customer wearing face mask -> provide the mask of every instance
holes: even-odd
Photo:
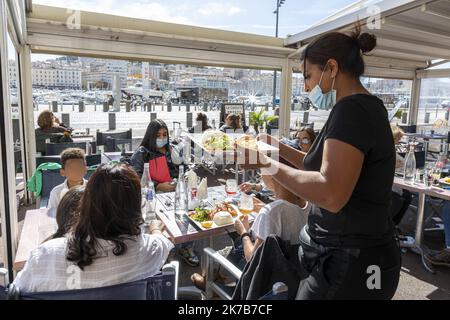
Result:
[[[316,137],[314,130],[309,127],[301,127],[297,132],[295,136],[295,138],[297,141],[299,150],[305,153],[307,153],[310,149]]]
[[[173,155],[177,152],[170,144],[168,129],[164,121],[159,119],[154,119],[148,126],[140,147],[136,150],[131,158],[131,165],[141,178],[142,176],[145,163],[150,163],[150,174],[154,183],[157,192],[170,192],[175,191],[175,185],[168,182],[159,182],[155,180],[155,175],[161,175],[161,172],[164,168],[159,161],[157,169],[152,165],[151,161],[164,157],[169,171],[168,178],[170,180],[178,177],[178,166],[182,163],[175,163],[178,159]],[[177,251],[180,257],[189,265],[194,267],[199,265],[199,259],[194,250],[194,246],[192,242],[188,242],[181,245],[177,246]]]
[[[313,204],[307,224],[300,234],[299,260],[306,272],[298,288],[297,299],[392,299],[398,286],[401,264],[400,248],[394,234],[394,227],[390,211],[391,194],[396,159],[394,141],[386,109],[382,101],[365,89],[360,80],[365,71],[363,55],[376,47],[376,37],[367,33],[361,33],[358,26],[351,35],[332,31],[315,39],[302,51],[301,66],[305,81],[305,88],[312,103],[319,109],[331,109],[328,119],[309,152],[300,159],[303,169],[299,170],[283,164],[262,154],[258,153],[258,162],[262,169],[262,174],[271,174],[275,181],[294,194]],[[249,154],[252,150],[240,150]]]
[[[144,170],[144,164],[157,158],[165,157],[170,177],[169,178],[178,178],[178,165],[181,163],[174,163],[172,155],[172,150],[169,141],[169,132],[166,123],[160,119],[156,119],[151,121],[147,128],[146,132],[140,146],[134,153],[131,158],[131,165],[141,178]],[[170,181],[162,182],[152,180],[155,184],[156,191],[165,192],[171,192],[175,190],[175,186]],[[150,170],[152,170],[152,166],[150,166]]]

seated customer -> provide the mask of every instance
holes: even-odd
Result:
[[[47,139],[50,139],[50,142],[57,143],[61,141],[65,137],[64,133],[69,132],[70,134],[71,129],[61,125],[59,121],[50,110],[44,110],[39,114],[37,122],[39,128],[35,129],[36,147],[36,151],[41,153],[41,155],[45,155],[45,143]]]
[[[247,262],[251,260],[253,254],[269,235],[273,234],[278,236],[283,240],[289,241],[291,245],[299,244],[299,235],[302,228],[306,224],[311,207],[309,203],[302,199],[297,197],[287,190],[278,184],[274,183],[273,187],[278,200],[264,206],[258,213],[252,226],[250,228],[247,214],[234,222],[236,231],[240,237],[236,242],[228,255],[226,248],[221,251],[232,263],[242,270]],[[204,289],[205,281],[204,277],[197,273],[191,275],[191,279],[197,287]],[[224,277],[219,274],[219,279]]]
[[[219,130],[223,132],[229,132],[233,131],[234,132],[237,130],[243,130],[241,124],[241,119],[240,115],[236,114],[230,114],[226,117],[225,122],[225,123]]]
[[[79,208],[81,201],[82,196],[84,192],[85,188],[84,186],[75,186],[68,191],[61,199],[56,211],[56,220],[58,227],[56,232],[45,241],[51,240],[52,239],[64,237],[70,230],[75,223],[78,218],[79,214]]]
[[[177,158],[175,154],[172,154],[172,149],[169,138],[169,132],[166,123],[162,120],[156,119],[151,121],[147,128],[146,132],[140,146],[133,154],[131,158],[131,165],[141,178],[144,170],[144,164],[161,157],[165,157],[170,177],[166,180],[171,180],[170,178],[178,178],[178,165],[182,164],[182,160]],[[169,181],[162,182],[153,180],[155,185],[156,191],[165,192],[171,192],[175,190],[175,186]],[[156,173],[151,171],[150,173],[153,177]],[[152,164],[150,165],[150,170],[153,171]]]
[[[162,235],[162,224],[158,221],[153,221],[150,225],[150,234],[143,234],[141,228],[143,224],[141,209],[141,188],[139,178],[132,168],[123,164],[101,165],[92,176],[87,184],[81,203],[79,218],[72,230],[66,237],[54,239],[44,243],[32,252],[22,271],[18,273],[14,283],[22,292],[37,292],[82,289],[108,286],[140,280],[156,275],[164,264],[173,245],[169,240]]]
[[[298,130],[295,134],[293,139],[289,139],[285,138],[280,139],[280,143],[282,143],[291,147],[297,150],[307,153],[309,150],[316,137],[314,130],[309,127],[302,127],[302,128]]]
[[[394,140],[394,143],[396,147],[396,150],[400,150],[400,142],[404,135],[404,131],[400,128],[399,127],[394,125],[395,126],[391,126],[391,128]],[[403,171],[405,160],[402,156],[399,155],[398,151],[396,153],[396,171],[399,172],[399,173]]]
[[[196,125],[188,130],[191,133],[202,133],[207,130],[212,128],[208,124],[208,119],[207,115],[203,112],[198,112],[197,114],[196,121]]]
[[[311,147],[316,138],[316,135],[313,129],[309,127],[301,127],[296,133],[295,138],[298,142],[298,147],[300,151],[307,153]]]
[[[47,207],[50,208],[57,208],[59,203],[62,198],[72,187],[82,185],[86,185],[87,182],[84,178],[87,172],[87,168],[85,158],[85,154],[83,150],[78,148],[68,148],[63,151],[60,156],[61,158],[61,163],[62,167],[60,171],[61,176],[66,177],[66,180],[61,184],[53,188],[50,195]]]
[[[131,158],[131,164],[140,177],[143,175],[144,164],[162,157],[167,164],[169,175],[168,179],[170,180],[178,177],[178,166],[176,165],[182,164],[182,160],[176,158],[174,148],[170,145],[169,140],[168,128],[164,121],[157,119],[150,122],[148,126],[144,137],[139,148],[134,153]],[[191,266],[196,266],[199,264],[199,260],[194,251],[193,244],[192,242],[188,242],[179,246],[178,251],[179,255],[185,262]],[[156,173],[152,167],[152,163],[150,163],[150,174],[154,183],[157,192],[171,192],[175,190],[176,186],[169,181],[161,182],[154,179]],[[161,168],[157,171],[161,172]]]
[[[236,231],[241,237],[245,259],[248,262],[251,258],[253,253],[269,234],[274,234],[278,236],[283,240],[290,241],[291,244],[297,244],[300,232],[303,227],[306,223],[309,212],[311,208],[308,202],[294,195],[277,183],[274,183],[275,193],[278,200],[268,204],[260,210],[251,228],[250,228],[247,215],[243,216],[241,220],[236,220],[235,225]]]
[[[266,127],[268,135],[269,134],[274,134],[273,130],[278,130],[279,128],[279,122],[280,108],[278,107],[277,106],[274,110],[274,116],[277,117],[271,120],[272,121],[267,122]]]

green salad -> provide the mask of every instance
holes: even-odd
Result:
[[[195,211],[190,212],[189,215],[192,219],[198,222],[202,222],[211,220],[210,215],[211,209],[201,208],[198,207],[193,210]]]
[[[205,148],[213,150],[227,150],[232,148],[231,140],[228,136],[224,134],[225,135],[214,135],[210,137],[205,141],[204,146]]]

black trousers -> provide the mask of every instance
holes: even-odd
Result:
[[[313,267],[307,271],[306,277],[301,281],[296,299],[305,300],[334,299],[379,299],[383,300],[390,299],[394,296],[398,285],[401,265],[401,254],[399,245],[397,241],[393,239],[389,244],[377,247],[362,249],[333,249],[323,255],[314,263],[309,262]],[[300,261],[302,265],[307,261]],[[299,259],[307,259],[304,256]]]

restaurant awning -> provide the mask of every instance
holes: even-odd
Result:
[[[356,22],[360,21],[363,30],[375,34],[378,40],[377,48],[366,58],[367,74],[372,76],[413,79],[416,75],[421,77],[434,75],[432,71],[423,72],[415,72],[432,66],[432,61],[441,59],[445,60],[450,59],[450,0],[363,0],[351,5],[304,31],[288,37],[285,42],[287,46],[300,48],[305,46],[314,38],[330,31],[341,31],[346,32],[352,30]],[[450,75],[450,70],[445,74]]]
[[[33,5],[32,10],[27,16],[27,41],[33,52],[40,53],[102,57],[122,59],[155,61],[165,63],[180,63],[204,65],[269,69],[281,69],[287,56],[296,50],[284,46],[284,39],[251,34],[147,20],[83,11],[77,11],[40,5]]]

